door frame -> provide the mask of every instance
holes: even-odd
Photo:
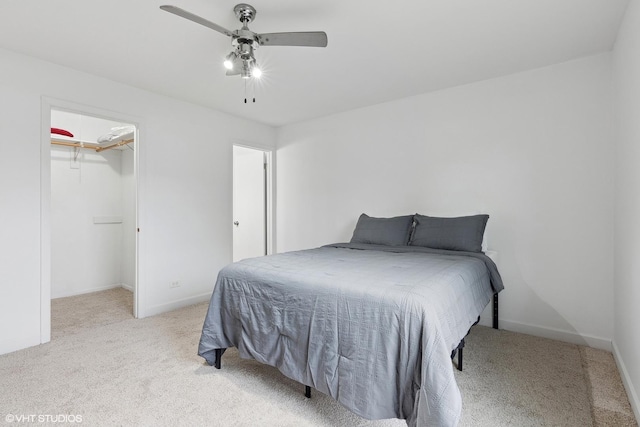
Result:
[[[259,144],[238,140],[233,140],[231,147],[231,163],[232,167],[231,186],[231,214],[233,219],[233,147],[235,146],[262,151],[265,155],[266,169],[266,226],[266,254],[269,255],[275,253],[276,244],[275,239],[275,208],[275,161],[274,148]],[[232,243],[231,250],[233,254],[233,229],[231,226],[232,237],[231,241]]]
[[[41,343],[49,342],[51,338],[51,137],[50,130],[52,109],[101,118],[131,124],[136,127],[134,156],[135,214],[136,230],[134,299],[133,308],[133,314],[135,318],[144,317],[145,297],[143,276],[142,248],[143,240],[140,234],[143,189],[144,151],[140,149],[144,126],[143,122],[139,117],[64,100],[42,96],[41,102],[40,201],[40,339]]]

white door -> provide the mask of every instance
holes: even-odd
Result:
[[[233,153],[233,262],[246,258],[262,256],[266,254],[266,181],[265,152],[256,149],[234,146]]]

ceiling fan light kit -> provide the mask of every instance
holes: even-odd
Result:
[[[175,6],[169,5],[160,6],[161,9],[202,25],[221,33],[231,38],[233,49],[225,58],[224,63],[226,70],[226,75],[240,75],[243,79],[259,78],[262,74],[254,55],[254,51],[260,46],[293,46],[326,47],[328,42],[326,32],[291,32],[258,34],[248,29],[248,24],[254,20],[257,13],[255,8],[248,4],[240,3],[235,6],[233,10],[237,18],[242,25],[241,29],[231,31],[221,26]]]

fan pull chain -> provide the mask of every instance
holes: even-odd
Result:
[[[247,104],[247,80],[249,79],[245,79],[244,82],[244,88],[245,92],[244,103]],[[255,91],[255,85],[253,85],[253,93],[252,102],[254,103],[256,102]]]

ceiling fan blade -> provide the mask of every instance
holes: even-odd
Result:
[[[272,33],[258,34],[258,41],[261,46],[299,46],[322,47],[326,47],[328,43],[327,34],[321,31],[319,32],[294,32]]]
[[[225,28],[214,23],[201,17],[184,10],[178,7],[171,5],[163,5],[159,7],[163,10],[197,23],[231,37],[233,33]]]

